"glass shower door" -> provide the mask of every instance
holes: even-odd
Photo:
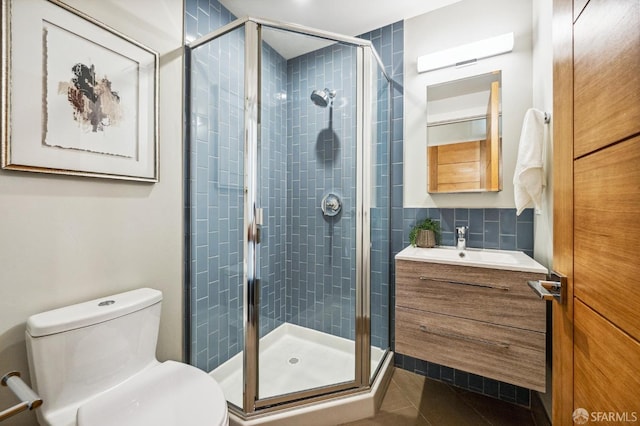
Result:
[[[389,337],[390,317],[390,266],[392,261],[390,252],[391,200],[391,154],[390,150],[391,126],[391,84],[380,63],[375,60],[371,53],[371,98],[368,106],[371,117],[369,125],[371,132],[371,142],[370,207],[370,259],[371,349],[370,357],[371,365],[370,380],[373,381],[386,353],[390,347]]]
[[[261,214],[258,275],[259,279],[258,407],[320,394],[330,389],[355,387],[357,249],[358,223],[356,104],[357,92],[357,47],[263,26],[260,48],[260,126],[258,148],[258,197]]]
[[[244,194],[243,186],[244,172],[244,83],[243,79],[245,27],[239,27],[192,49],[186,59],[190,62],[190,149],[189,178],[190,252],[191,336],[191,364],[207,372],[211,372],[221,385],[229,402],[242,408],[243,383],[244,317],[243,276],[244,260],[243,249],[244,233],[243,212]]]

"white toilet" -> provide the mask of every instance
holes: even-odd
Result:
[[[81,426],[161,426],[194,425],[213,426],[228,425],[228,413],[226,400],[218,383],[206,373],[192,366],[174,361],[158,362],[155,357],[162,293],[153,289],[143,288],[38,314],[28,318],[26,334],[27,350],[32,385],[45,403],[36,411],[40,424],[58,426],[76,425]]]

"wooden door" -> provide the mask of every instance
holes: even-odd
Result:
[[[554,77],[554,269],[568,276],[567,304],[553,306],[553,425],[583,424],[583,419],[572,417],[580,408],[588,417],[584,420],[606,424],[640,423],[640,0],[555,0],[553,13]]]

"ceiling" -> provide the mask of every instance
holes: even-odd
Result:
[[[248,16],[282,22],[292,23],[349,36],[356,36],[401,20],[407,19],[455,3],[461,0],[273,0],[219,0],[223,5],[237,17]],[[280,37],[276,34],[265,34],[265,40],[281,54],[288,59],[318,48],[326,43],[309,42],[301,37]]]

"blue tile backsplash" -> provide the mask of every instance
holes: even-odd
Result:
[[[516,210],[507,208],[497,209],[477,209],[457,208],[453,209],[421,208],[404,208],[402,222],[402,234],[398,233],[398,241],[394,241],[394,248],[403,248],[409,245],[408,234],[415,223],[427,218],[433,219],[441,225],[441,238],[440,245],[449,246],[456,246],[456,235],[455,228],[459,226],[468,226],[467,247],[475,248],[513,250],[521,250],[533,258],[533,209],[526,209],[520,216],[516,217]]]
[[[355,327],[355,264],[355,218],[352,209],[355,198],[355,61],[354,48],[337,44],[288,60],[263,43],[262,71],[263,95],[261,132],[262,144],[260,191],[265,212],[260,258],[261,296],[260,335],[264,335],[286,321],[353,339]],[[187,235],[191,300],[191,363],[208,372],[244,348],[242,297],[243,161],[243,96],[244,38],[241,30],[227,34],[196,56],[191,65],[191,140],[189,144],[188,187],[190,204],[185,206],[191,234]],[[442,230],[441,245],[455,245],[455,226],[469,226],[468,247],[519,250],[533,256],[533,210],[516,217],[515,209],[479,208],[403,208],[403,21],[359,36],[372,41],[392,80],[390,128],[385,122],[376,123],[379,135],[390,135],[391,146],[376,153],[376,178],[382,182],[377,194],[391,194],[375,201],[380,210],[372,212],[372,308],[372,344],[385,348],[389,335],[393,346],[394,267],[393,256],[407,246],[409,230],[419,220],[428,217],[439,221]],[[521,405],[529,405],[530,392],[526,389],[397,354],[395,360],[396,366],[470,390]],[[218,0],[185,0],[185,36],[192,40],[236,19]],[[327,220],[319,212],[319,201],[329,189],[341,195],[345,209],[338,221]],[[314,106],[309,99],[312,89],[337,89],[335,105],[333,109]],[[391,236],[383,232],[391,224]],[[390,183],[390,192],[383,188]]]

